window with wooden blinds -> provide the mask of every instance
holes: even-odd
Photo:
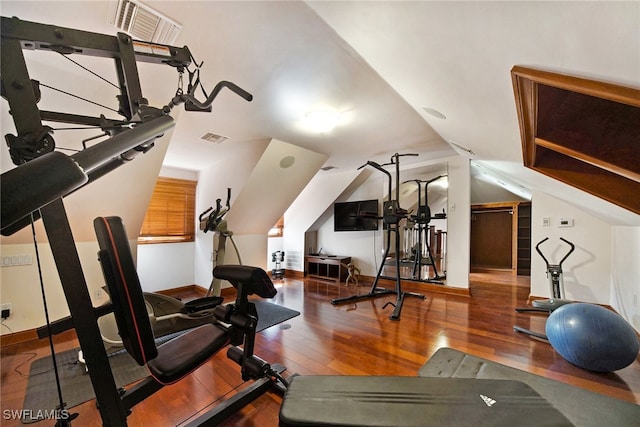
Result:
[[[268,237],[281,237],[283,236],[284,224],[284,217],[283,215],[273,227],[272,227],[268,233]]]
[[[194,241],[195,235],[195,203],[196,181],[159,177],[156,183],[152,198],[147,210],[138,241],[140,243],[158,243],[187,242]]]

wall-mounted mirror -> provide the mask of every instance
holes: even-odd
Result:
[[[446,281],[447,227],[447,202],[448,186],[447,163],[438,163],[404,169],[400,173],[399,205],[410,213],[408,218],[399,224],[401,279],[445,285]],[[395,253],[391,252],[385,261],[384,274],[395,278]]]
[[[399,222],[399,247],[398,258],[401,262],[400,274],[402,280],[431,281],[440,285],[446,284],[447,224],[447,201],[448,189],[447,162],[431,163],[402,165],[399,175],[398,202],[400,208],[408,211],[410,218]],[[369,283],[376,277],[382,264],[381,276],[396,280],[395,257],[395,233],[392,233],[388,253],[386,231],[382,220],[377,220],[377,230],[370,227],[356,227],[351,230],[336,231],[336,206],[369,206],[370,201],[377,201],[378,208],[377,216],[382,216],[384,203],[389,200],[388,187],[388,177],[369,166],[328,206],[325,211],[305,234],[305,255],[316,254],[342,259],[347,258],[359,268],[361,275],[370,278]],[[391,195],[395,199],[396,189],[395,171],[392,166],[384,166],[392,175]],[[426,211],[425,205],[429,207],[428,220],[419,225],[416,219]],[[352,218],[345,224],[358,223],[358,218]]]

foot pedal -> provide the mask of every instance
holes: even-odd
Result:
[[[212,309],[219,305],[223,303],[224,299],[223,297],[205,297],[190,301],[184,304],[184,309],[180,310],[185,314],[192,314],[203,310]]]

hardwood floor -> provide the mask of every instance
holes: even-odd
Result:
[[[637,361],[625,369],[609,374],[590,373],[568,363],[548,344],[514,332],[512,328],[515,324],[543,332],[545,316],[515,313],[514,307],[525,305],[528,295],[528,278],[507,274],[473,273],[471,279],[471,297],[422,292],[420,284],[403,282],[404,290],[425,293],[427,299],[406,298],[400,321],[389,320],[392,307],[383,308],[386,302],[395,300],[393,296],[338,306],[329,304],[332,298],[368,291],[367,284],[358,288],[319,281],[288,279],[276,281],[279,291],[273,302],[301,311],[301,315],[259,333],[256,339],[255,353],[271,363],[280,363],[288,368],[285,374],[382,375],[415,376],[422,365],[441,347],[449,347],[520,369],[634,403],[640,402],[640,365]],[[128,419],[130,426],[172,426],[182,424],[191,416],[209,405],[222,401],[243,385],[237,365],[225,357],[227,352],[223,351],[180,383],[166,387],[134,408]],[[46,339],[20,344],[4,345],[1,355],[1,411],[21,409],[31,361],[49,353]],[[224,426],[277,426],[281,397],[274,393],[267,393],[226,421]],[[85,426],[100,426],[101,422],[94,400],[71,409],[80,414],[75,424]],[[56,352],[63,351],[78,346],[72,332],[56,336]],[[4,416],[0,424],[7,427],[21,424]],[[53,425],[53,421],[44,421],[34,425]]]

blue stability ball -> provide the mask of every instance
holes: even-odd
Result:
[[[547,320],[545,328],[547,337],[553,348],[572,364],[584,369],[597,372],[609,372],[625,368],[637,358],[640,346],[635,330],[620,316],[612,311],[598,305],[583,303],[574,303],[562,306],[551,313]]]

